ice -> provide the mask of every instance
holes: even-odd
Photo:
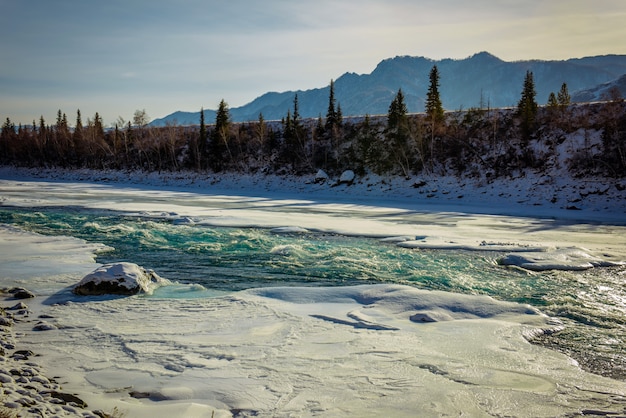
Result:
[[[33,332],[35,322],[16,324],[23,345],[39,354],[37,358],[68,392],[76,394],[94,409],[110,410],[115,406],[131,417],[210,416],[333,416],[573,416],[588,408],[611,410],[624,405],[624,383],[583,372],[568,356],[531,344],[524,338],[559,326],[528,305],[505,302],[482,296],[422,290],[400,285],[375,285],[328,288],[267,288],[224,294],[177,284],[155,290],[154,295],[82,300],[66,290],[95,268],[94,253],[105,248],[69,237],[46,237],[7,227],[0,227],[0,281],[27,286],[39,296],[28,303],[34,319],[45,313],[57,329]],[[333,202],[270,193],[261,197],[232,196],[195,191],[168,191],[135,186],[118,187],[76,183],[1,181],[0,186],[5,204],[29,206],[69,206],[121,211],[139,216],[172,219],[188,217],[198,225],[279,228],[343,234],[388,239],[388,245],[416,242],[482,251],[491,246],[530,259],[541,256],[553,266],[566,249],[583,245],[591,260],[618,262],[626,260],[626,231],[625,227],[533,218],[531,213],[503,216],[469,214],[450,207],[440,211],[426,211],[406,200],[401,204],[347,198]],[[43,303],[63,291],[62,303]],[[174,292],[194,294],[199,297],[171,298]],[[277,254],[288,255],[294,248],[273,248]]]
[[[524,405],[524,416],[553,416],[575,411],[602,396],[599,392],[625,396],[622,385],[582,372],[565,356],[527,343],[523,333],[550,325],[547,318],[527,306],[478,297],[424,291],[397,285],[369,285],[346,288],[298,288],[256,289],[215,298],[166,301],[137,297],[50,306],[48,312],[61,321],[61,329],[37,334],[37,346],[54,374],[64,376],[64,386],[96,407],[113,403],[131,416],[168,417],[174,404],[181,411],[199,404],[226,416],[234,410],[261,416],[381,416],[446,415],[519,415],[519,406]],[[440,322],[414,322],[411,316],[434,309],[448,317]],[[130,396],[131,391],[143,394],[141,400]]]
[[[273,228],[272,227],[271,232],[278,234],[300,234],[306,233],[310,232],[306,229],[301,227],[295,226],[290,226],[288,227],[281,227]]]
[[[66,275],[83,275],[94,269],[95,254],[112,250],[111,248],[101,244],[89,243],[81,239],[59,236],[47,236],[31,233],[6,225],[0,225],[0,234],[1,274],[3,286],[23,286],[30,287],[34,285],[39,287],[41,292],[48,293],[58,288],[58,284],[50,283],[49,276],[64,275],[58,280],[63,280],[65,285],[72,284],[72,279],[68,279]]]
[[[604,267],[622,265],[626,262],[621,261],[615,262],[590,255],[586,250],[578,248],[563,248],[548,252],[533,252],[509,254],[499,259],[498,262],[503,265],[511,265],[534,271],[553,270],[585,270],[596,267]]]
[[[72,205],[79,207],[121,211],[129,215],[150,216],[161,219],[192,219],[198,225],[238,227],[258,227],[272,229],[277,233],[296,233],[310,231],[379,238],[414,237],[395,241],[400,246],[417,249],[436,249],[519,252],[544,252],[543,257],[562,257],[556,250],[580,246],[583,242],[589,255],[607,261],[615,262],[626,261],[626,227],[616,226],[606,229],[594,223],[567,221],[564,213],[557,210],[545,213],[552,217],[536,218],[533,207],[515,216],[492,215],[462,212],[458,209],[475,210],[481,208],[448,204],[437,211],[425,210],[424,203],[413,203],[407,199],[397,201],[390,197],[382,201],[358,195],[333,196],[333,203],[324,198],[306,200],[298,195],[285,193],[277,184],[277,190],[262,196],[254,195],[255,188],[249,191],[251,196],[156,189],[134,185],[119,187],[81,183],[25,182],[0,179],[0,186],[5,204],[31,206],[49,206]],[[498,207],[499,211],[519,212],[519,205],[511,203],[510,207]],[[589,218],[599,219],[600,215],[596,212],[583,214]],[[612,222],[618,214],[606,213],[606,220]],[[611,240],[607,241],[607,234],[611,235]],[[553,219],[557,215],[564,218]],[[623,224],[623,213],[620,218]]]

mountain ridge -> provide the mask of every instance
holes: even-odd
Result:
[[[600,85],[614,81],[626,73],[626,55],[604,55],[563,60],[539,60],[505,61],[486,51],[482,51],[462,59],[447,58],[436,60],[421,56],[399,56],[383,59],[369,75],[346,72],[334,81],[335,97],[345,116],[385,114],[398,89],[402,89],[409,112],[422,112],[429,83],[429,72],[433,65],[437,65],[440,76],[440,93],[445,110],[455,110],[478,106],[501,107],[515,106],[520,96],[526,71],[533,71],[538,103],[546,103],[550,92],[557,92],[563,83],[567,83],[570,93],[593,89]],[[292,109],[294,96],[298,94],[299,112],[303,118],[324,117],[328,106],[329,86],[304,90],[293,90],[282,92],[267,92],[245,105],[230,109],[231,119],[236,122],[257,120],[261,112],[266,120],[280,120]],[[169,115],[151,122],[151,126],[162,126],[169,123],[184,125],[194,125],[199,123],[199,112],[177,111]],[[215,111],[206,109],[205,120],[210,124],[215,118]],[[573,98],[584,97],[572,94]]]

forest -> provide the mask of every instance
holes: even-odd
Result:
[[[125,125],[105,129],[98,113],[84,123],[79,110],[71,127],[65,113],[59,110],[55,124],[47,124],[43,118],[29,126],[15,126],[7,117],[0,134],[0,164],[20,166],[160,171],[230,172],[305,175],[321,169],[332,175],[350,169],[358,175],[369,173],[407,177],[424,172],[436,174],[507,176],[528,169],[549,169],[554,162],[556,150],[568,135],[580,135],[583,139],[582,146],[569,155],[566,162],[568,171],[576,176],[598,175],[616,178],[626,177],[626,105],[618,91],[613,91],[603,102],[571,105],[565,82],[559,94],[551,94],[546,105],[540,106],[536,102],[532,73],[527,73],[517,108],[492,109],[482,103],[477,107],[444,112],[438,93],[439,81],[436,66],[431,72],[425,114],[407,114],[402,90],[398,90],[387,115],[342,117],[340,104],[335,101],[332,81],[326,114],[315,119],[302,119],[299,114],[298,95],[294,96],[293,105],[281,121],[265,121],[261,113],[255,122],[231,123],[227,102],[221,100],[215,121],[206,124],[202,111],[198,125],[151,127],[141,115]]]

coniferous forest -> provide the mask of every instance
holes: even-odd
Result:
[[[529,169],[546,169],[562,164],[574,176],[598,175],[617,178],[626,177],[626,104],[618,91],[612,91],[603,102],[571,105],[566,83],[558,93],[551,93],[546,105],[537,104],[532,73],[528,72],[521,88],[520,102],[516,108],[492,109],[482,103],[477,107],[445,112],[438,93],[440,80],[437,69],[433,66],[426,105],[426,113],[409,115],[402,91],[398,91],[386,115],[342,117],[341,104],[336,101],[331,80],[327,112],[315,119],[302,119],[299,114],[298,96],[294,95],[293,104],[281,121],[266,121],[261,113],[255,122],[231,123],[228,104],[221,100],[215,121],[205,122],[202,111],[198,125],[150,127],[145,112],[136,112],[133,122],[105,129],[98,113],[84,121],[79,110],[71,123],[61,109],[52,125],[41,118],[28,126],[15,126],[8,117],[3,124],[0,136],[0,164],[18,166],[160,171],[231,172],[306,175],[321,169],[333,174],[349,169],[358,174],[371,174],[409,176],[425,172],[436,174],[506,176]],[[567,159],[557,155],[559,145],[574,134],[582,139],[576,149],[569,149]]]

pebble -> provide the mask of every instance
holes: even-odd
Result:
[[[16,416],[43,416],[66,417],[108,417],[111,416],[101,411],[94,412],[87,409],[88,405],[74,394],[64,393],[59,385],[44,375],[39,365],[28,359],[36,354],[31,351],[17,349],[16,342],[19,336],[12,328],[15,321],[24,320],[29,314],[27,305],[20,302],[10,307],[0,307],[0,411],[3,407]],[[34,330],[43,331],[58,329],[56,326],[45,321],[40,321],[35,325]],[[17,288],[10,291],[12,298],[19,298],[18,295],[28,299],[32,293],[25,289]]]

